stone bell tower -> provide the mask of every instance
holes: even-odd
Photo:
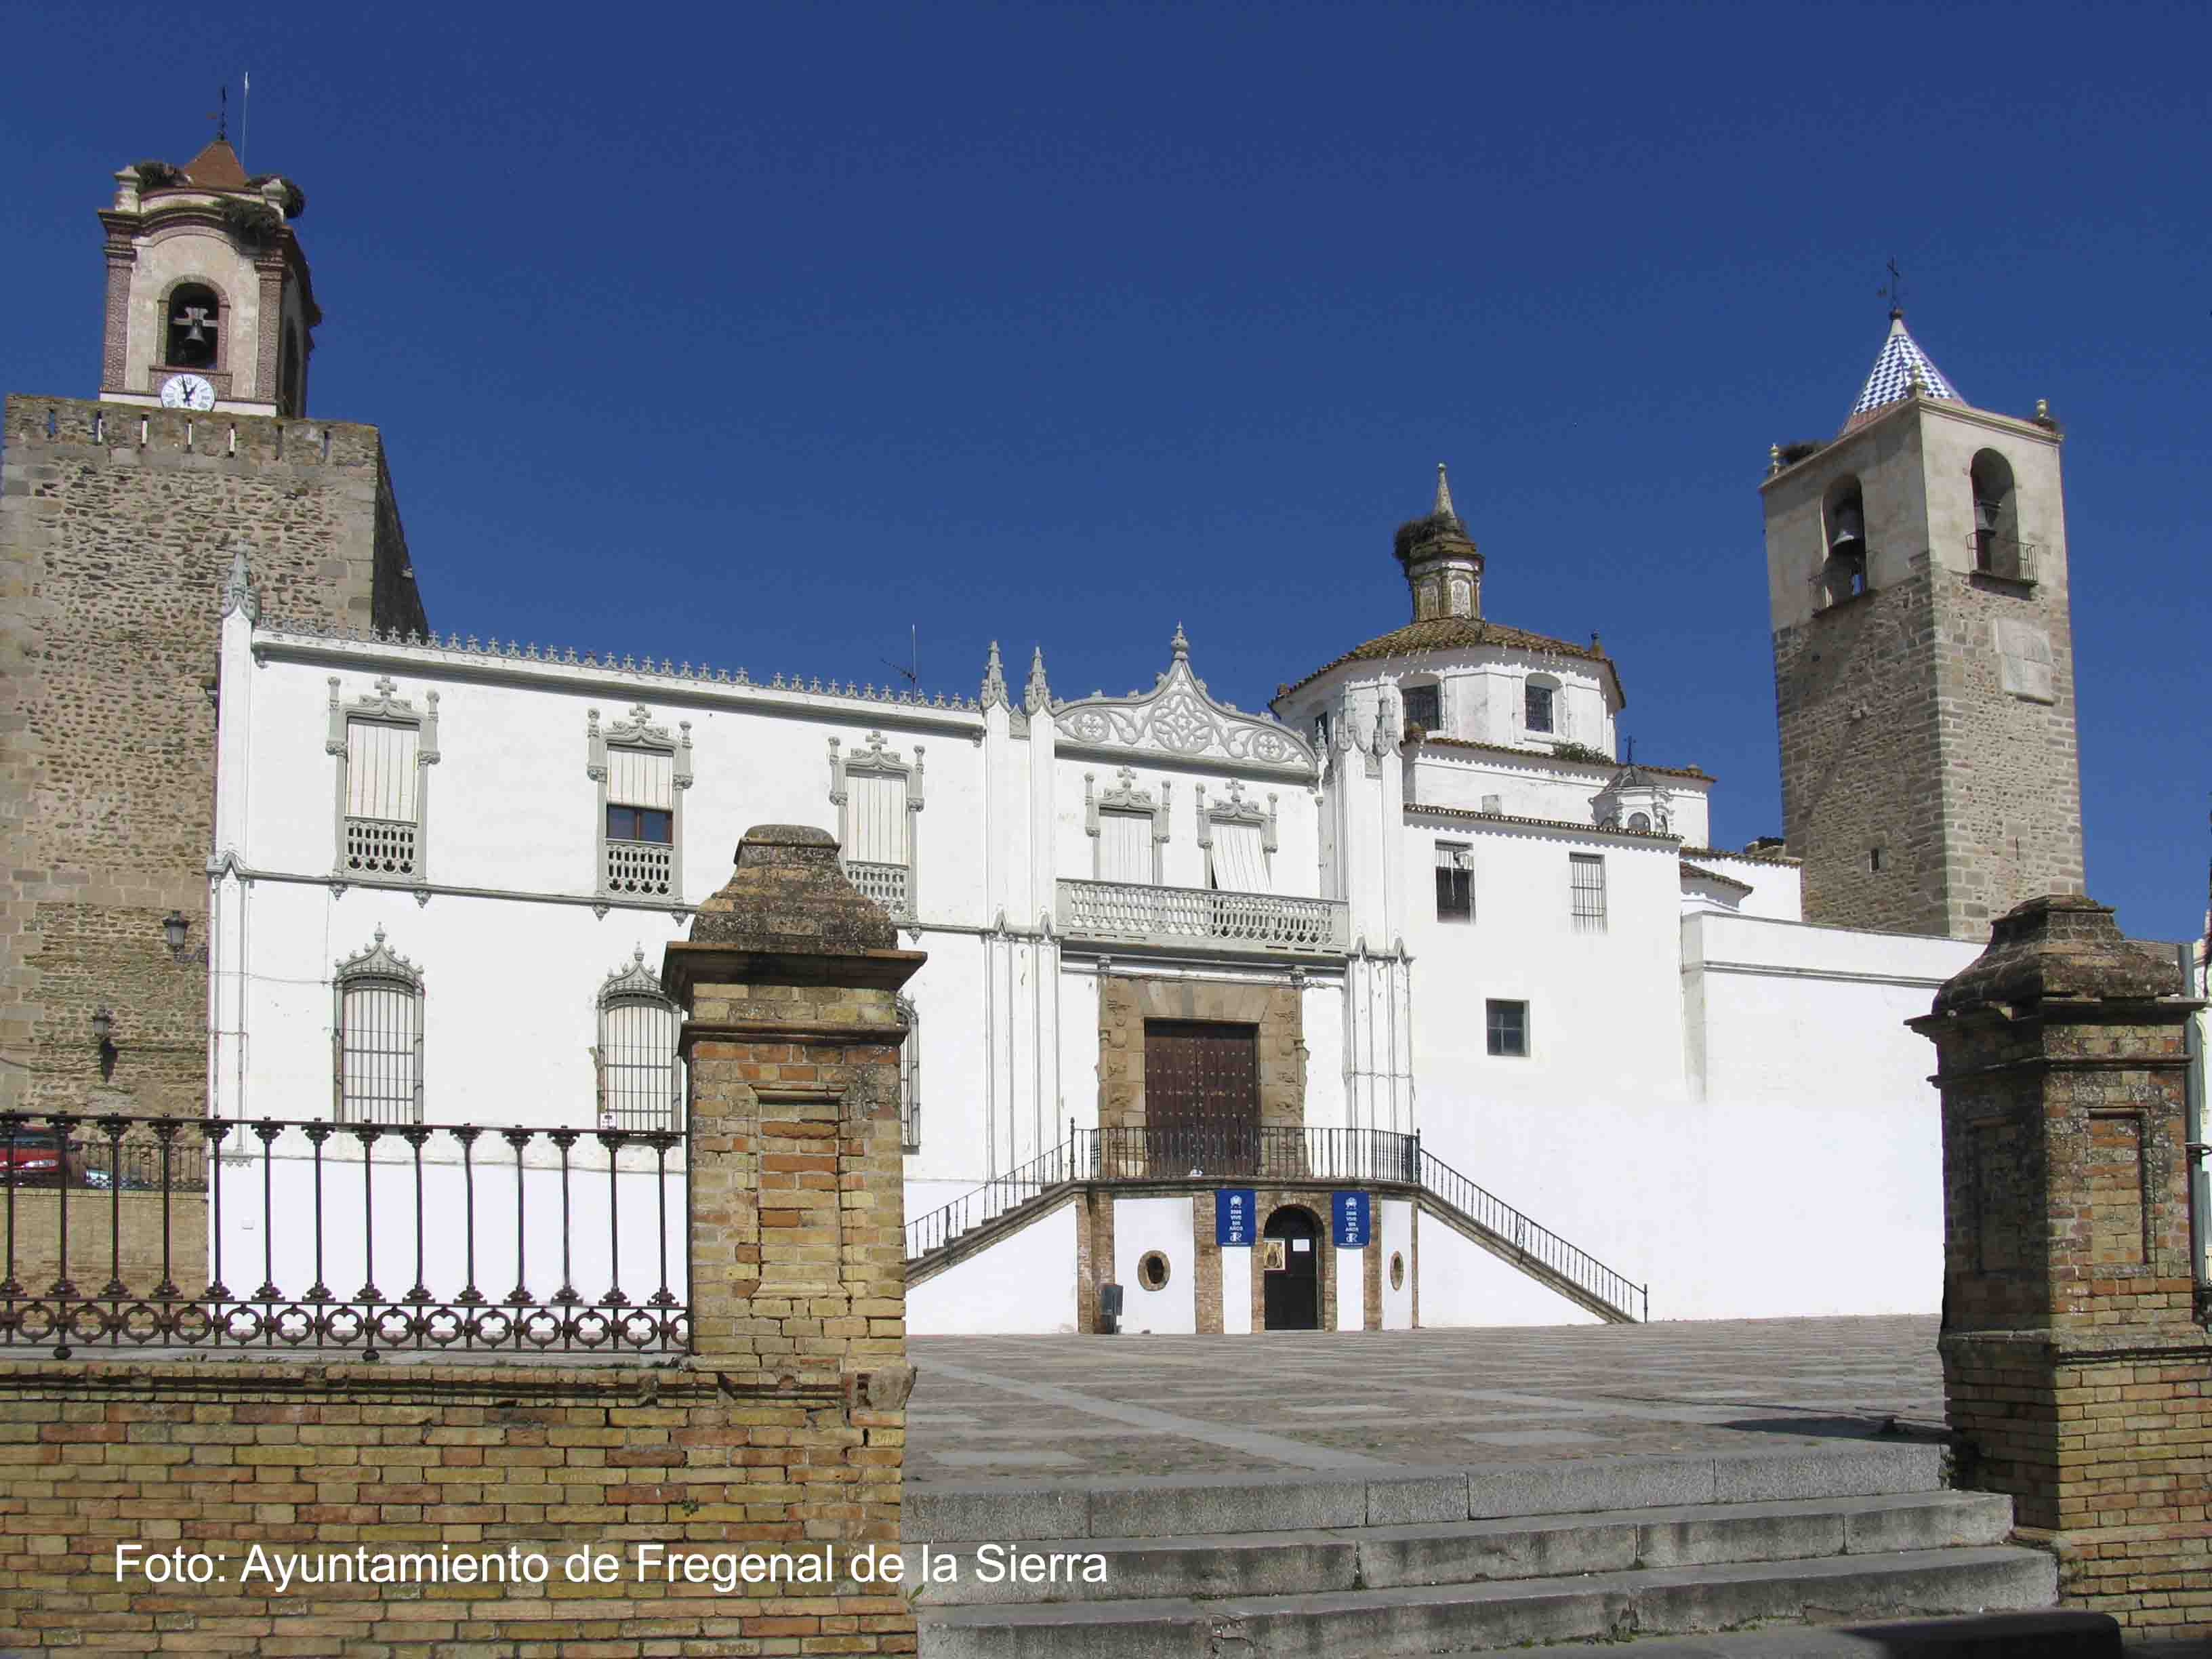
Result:
[[[2027,420],[1969,406],[1922,350],[1895,310],[1873,370],[1839,434],[1824,441],[1775,447],[1762,488],[1788,851],[1802,860],[1805,918],[1818,923],[1982,939],[1994,920],[2031,896],[2081,892],[2083,877],[2065,529],[2057,426],[2040,403]]]
[[[202,1109],[207,1082],[205,908],[213,831],[213,685],[220,617],[241,605],[318,628],[428,629],[380,433],[369,426],[303,418],[315,310],[306,262],[290,228],[302,200],[288,179],[248,177],[221,135],[184,166],[142,161],[117,172],[114,204],[100,212],[106,261],[102,367],[95,399],[9,391],[0,406],[0,854],[13,875],[0,920],[0,1109],[172,1113]],[[104,1066],[92,1032],[103,1011],[110,1016],[115,1060]],[[167,944],[171,918],[185,923],[185,943]]]
[[[290,224],[304,209],[304,195],[290,180],[271,173],[250,177],[222,133],[183,167],[143,160],[118,170],[113,204],[99,214],[105,234],[106,285],[100,393],[104,400],[228,412],[304,416],[313,327],[319,323],[306,258]]]

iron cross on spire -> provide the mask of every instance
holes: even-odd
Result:
[[[1892,316],[1902,316],[1902,282],[1900,270],[1893,256],[1886,264],[1890,280],[1887,287],[1878,290],[1878,295],[1889,300]]]

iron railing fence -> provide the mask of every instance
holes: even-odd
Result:
[[[94,1190],[155,1191],[166,1186],[178,1191],[204,1191],[207,1164],[204,1145],[198,1135],[179,1133],[196,1121],[176,1118],[131,1119],[102,1116],[77,1117],[65,1135],[58,1135],[47,1119],[0,1113],[0,1183],[50,1188],[62,1183]]]
[[[155,1148],[155,1179],[144,1186],[9,1179],[0,1190],[0,1346],[51,1346],[64,1358],[73,1346],[337,1350],[373,1358],[384,1350],[542,1352],[686,1352],[689,1347],[687,1140],[682,1132],[0,1113],[0,1167],[14,1167],[15,1146],[64,1141],[123,1150],[129,1171],[142,1145]]]
[[[1627,1318],[1641,1322],[1648,1319],[1648,1285],[1638,1285],[1534,1220],[1422,1149],[1416,1158],[1419,1186],[1531,1261],[1573,1284]]]
[[[1091,1178],[1111,1181],[1169,1179],[1376,1181],[1411,1183],[1415,1178],[1413,1154],[1418,1141],[1411,1135],[1376,1129],[1265,1126],[1232,1120],[1199,1120],[1155,1127],[1123,1127],[1083,1132],[1095,1141]]]

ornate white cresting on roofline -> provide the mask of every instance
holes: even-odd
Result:
[[[1172,661],[1149,693],[1115,699],[1101,695],[1054,705],[1053,713],[1063,745],[1103,752],[1144,751],[1192,761],[1211,761],[1309,781],[1317,775],[1317,762],[1311,745],[1270,715],[1249,714],[1212,699],[1189,667],[1188,642],[1179,625],[1172,640]]]

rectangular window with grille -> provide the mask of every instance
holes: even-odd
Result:
[[[1420,726],[1425,732],[1433,734],[1441,732],[1443,726],[1441,708],[1440,688],[1434,684],[1405,686],[1401,690],[1404,722],[1408,725]]]
[[[1464,844],[1439,842],[1435,846],[1437,919],[1442,921],[1468,922],[1474,917],[1472,886],[1473,859],[1471,848]]]
[[[606,750],[605,823],[604,827],[602,891],[662,900],[680,896],[676,839],[674,753],[665,750],[611,745]]]
[[[1607,926],[1607,906],[1605,863],[1601,855],[1570,854],[1571,913],[1577,932],[1605,932]]]
[[[339,1118],[347,1121],[405,1124],[421,1121],[421,1041],[419,995],[415,987],[397,981],[364,979],[344,984],[339,999],[338,1070]]]
[[[1528,1054],[1528,1005],[1525,1001],[1490,1000],[1486,1004],[1486,1051],[1490,1055],[1502,1057],[1526,1057]]]
[[[1525,728],[1531,732],[1550,733],[1555,730],[1555,688],[1530,683],[1525,688]]]
[[[343,866],[348,873],[374,879],[409,878],[419,875],[419,729],[414,726],[374,720],[349,720],[346,723],[347,769]]]

